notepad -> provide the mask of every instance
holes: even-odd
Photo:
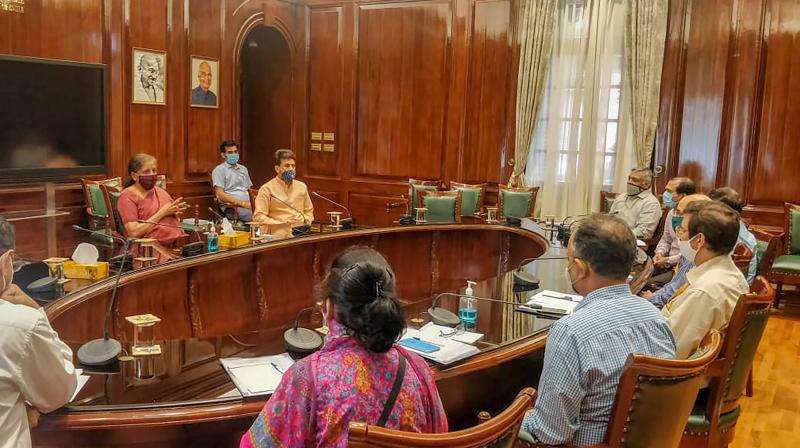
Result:
[[[294,362],[288,354],[284,353],[280,355],[249,358],[228,358],[219,360],[243,397],[248,397],[268,394],[274,392],[280,383],[285,372]]]
[[[548,290],[545,290],[536,294],[527,302],[523,305],[518,306],[517,309],[524,312],[541,313],[555,315],[567,315],[572,313],[577,305],[582,299],[582,296],[578,295],[562,293]]]
[[[467,344],[473,344],[483,338],[484,334],[480,333],[465,331],[457,331],[453,328],[434,324],[433,322],[430,322],[419,329],[422,334],[422,339],[426,340],[432,337],[442,337]]]
[[[481,352],[478,348],[472,345],[461,342],[448,338],[444,338],[430,334],[426,335],[421,331],[416,329],[407,328],[404,334],[403,338],[409,337],[410,338],[416,337],[423,341],[431,343],[440,347],[440,350],[434,352],[426,353],[408,348],[407,349],[423,357],[444,365],[448,365],[472,356]]]
[[[83,369],[75,369],[77,377],[77,386],[72,396],[68,402],[73,402],[77,396],[86,384],[90,378],[90,375],[83,375]]]

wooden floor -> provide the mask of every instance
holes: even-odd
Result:
[[[782,304],[780,309],[773,310],[765,331],[754,365],[754,392],[752,398],[741,399],[742,412],[736,428],[735,441],[730,446],[735,448],[754,447],[800,447],[800,303]]]

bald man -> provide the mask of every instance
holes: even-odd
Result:
[[[215,93],[210,90],[212,84],[213,76],[211,66],[208,62],[204,61],[199,64],[197,78],[198,76],[198,86],[193,89],[192,88],[191,105],[196,106],[217,106],[217,98]]]

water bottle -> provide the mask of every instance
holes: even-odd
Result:
[[[465,328],[474,328],[476,324],[478,311],[477,308],[477,300],[473,298],[473,291],[472,286],[476,283],[472,281],[467,281],[467,287],[464,294],[460,299],[459,304],[459,316]]]
[[[219,244],[218,237],[216,233],[215,227],[212,223],[209,233],[208,232],[207,251],[209,253],[213,253],[219,251]]]

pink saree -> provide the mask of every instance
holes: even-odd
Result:
[[[140,220],[148,220],[157,213],[160,208],[173,200],[167,191],[156,186],[142,198],[135,193],[126,189],[119,196],[117,208],[123,224]],[[177,257],[169,251],[169,247],[173,245],[178,238],[186,235],[183,230],[170,226],[181,226],[175,215],[163,218],[159,223],[165,226],[154,225],[142,238],[151,238],[157,240],[156,251],[157,263],[163,263]],[[134,257],[138,256],[138,246],[134,244],[132,250]]]
[[[343,327],[335,321],[330,321],[330,334],[321,350],[294,364],[284,375],[280,384],[240,443],[240,448],[273,447],[346,447],[349,422],[377,423],[394,382],[401,353],[406,357],[408,367],[398,396],[385,426],[389,428],[422,433],[447,432],[448,428],[445,413],[429,367],[421,358],[396,346],[382,354],[370,352],[362,347],[352,338],[345,335]]]

